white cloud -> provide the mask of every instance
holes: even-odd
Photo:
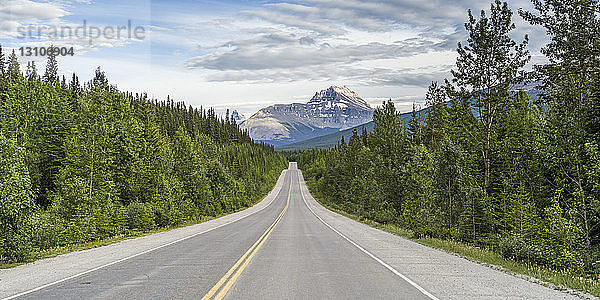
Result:
[[[213,53],[190,59],[186,63],[187,68],[199,68],[219,70],[251,70],[284,69],[303,67],[318,67],[326,64],[337,63],[349,64],[357,61],[410,56],[426,52],[436,47],[432,42],[414,40],[401,44],[390,44],[372,43],[354,46],[350,45],[307,47],[303,47],[299,45],[292,45],[285,47],[263,47],[257,46],[239,47],[232,50]]]
[[[248,11],[244,13],[250,16],[254,16],[273,23],[304,30],[308,30],[321,35],[329,36],[342,35],[347,32],[341,26],[335,25],[323,19],[312,18],[308,20],[300,16],[279,13],[275,11],[260,10],[258,11]]]
[[[43,3],[26,0],[3,0],[0,4],[0,19],[5,20],[13,20],[17,21],[21,20],[28,21],[34,21],[54,19],[60,18],[69,14],[66,10],[63,9],[60,5],[51,3]]]
[[[63,9],[60,5],[52,3],[41,3],[28,0],[4,0],[0,2],[0,35],[6,38],[11,37],[15,37],[19,35],[18,29],[26,25],[35,24],[39,24],[42,22],[57,22],[62,17],[68,15],[67,11]]]

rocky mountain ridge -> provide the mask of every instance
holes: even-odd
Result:
[[[327,89],[318,92],[306,103],[278,104],[263,108],[240,124],[241,129],[247,130],[254,140],[274,145],[284,145],[347,129],[372,121],[373,110],[365,100],[346,87],[331,86]]]

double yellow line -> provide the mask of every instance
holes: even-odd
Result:
[[[214,299],[220,300],[224,297],[250,262],[253,257],[261,247],[273,231],[276,226],[280,222],[288,208],[290,200],[292,188],[292,176],[290,172],[290,186],[286,204],[283,210],[277,218],[261,236],[245,253],[229,270],[201,300],[207,300],[214,296]]]

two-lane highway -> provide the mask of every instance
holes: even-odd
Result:
[[[300,186],[295,163],[291,163],[290,170],[292,185],[291,200],[287,214],[262,250],[229,293],[230,299],[289,299],[293,298],[316,299],[429,299],[426,295],[363,252],[326,225],[313,214],[305,202]]]

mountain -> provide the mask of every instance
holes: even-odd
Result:
[[[237,111],[238,110],[234,110],[231,114],[231,119],[236,122],[236,124],[240,125],[242,122],[246,120],[245,116]]]
[[[317,137],[302,141],[290,144],[278,146],[274,147],[276,151],[287,151],[291,152],[298,151],[302,151],[312,149],[328,149],[334,147],[341,141],[342,135],[347,142],[352,135],[355,128],[359,134],[362,134],[364,128],[368,132],[372,132],[374,127],[374,122],[372,121],[361,125],[352,128],[322,136]]]
[[[241,130],[247,130],[252,138],[256,141],[278,146],[297,142],[351,128],[372,121],[373,110],[365,100],[346,87],[331,86],[327,89],[316,93],[307,103],[278,104],[262,109],[240,124]]]
[[[348,129],[322,136],[286,145],[276,146],[274,150],[281,151],[302,151],[310,149],[328,149],[338,145],[342,138],[347,142],[353,134],[353,132],[356,128],[358,134],[362,134],[363,130],[371,133],[374,129],[374,122],[373,121]],[[408,123],[412,116],[412,111],[407,113],[403,113],[400,117],[403,122]],[[426,108],[417,112],[420,114],[424,114],[429,110]]]
[[[302,151],[315,148],[322,149],[328,149],[337,145],[341,141],[342,135],[347,142],[352,135],[355,128],[360,135],[365,128],[367,132],[372,132],[374,128],[374,122],[371,122],[348,129],[294,143],[285,145],[276,146],[274,150],[281,151]],[[525,91],[532,101],[537,101],[544,91],[539,88],[540,82],[534,82],[532,83],[515,85],[511,86],[511,92],[521,91]],[[406,123],[410,121],[413,112],[411,112],[401,114],[402,121]],[[427,107],[417,112],[424,115],[430,109]],[[478,117],[478,113],[476,109],[473,109],[472,112],[474,116]]]

